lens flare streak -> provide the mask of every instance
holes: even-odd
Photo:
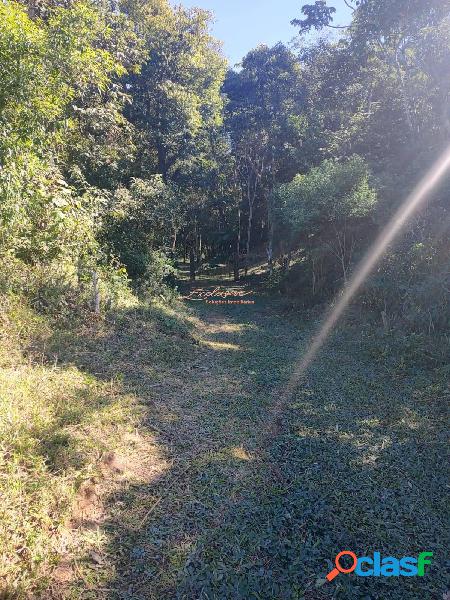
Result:
[[[402,204],[385,227],[361,261],[348,283],[337,297],[336,301],[318,332],[313,338],[307,351],[295,368],[287,384],[283,397],[286,401],[297,386],[301,377],[312,362],[355,295],[381,259],[389,246],[404,227],[408,221],[422,206],[450,168],[450,146],[440,157]]]

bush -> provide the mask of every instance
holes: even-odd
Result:
[[[76,265],[70,260],[54,260],[49,263],[27,264],[14,257],[3,255],[4,267],[0,276],[0,293],[20,298],[36,312],[57,319],[69,319],[83,312],[92,310],[93,289],[92,276],[95,269],[99,280],[100,306],[102,311],[117,307],[129,307],[137,304],[137,299],[132,290],[126,270],[117,261],[101,262],[91,257],[80,259]]]
[[[148,264],[144,276],[138,280],[138,286],[139,293],[146,301],[156,297],[161,297],[165,300],[171,301],[177,297],[177,292],[175,287],[176,275],[176,270],[172,260],[167,257],[162,251],[151,251],[148,256]]]
[[[374,276],[369,280],[362,295],[361,299],[365,307],[378,313],[385,311],[391,325],[401,325],[404,330],[425,335],[437,335],[450,332],[450,303],[449,299],[450,279],[448,249],[439,245],[432,234],[437,225],[429,222],[426,227],[428,237],[423,236],[423,232],[410,231],[383,260]]]

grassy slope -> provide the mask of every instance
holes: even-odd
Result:
[[[96,557],[106,540],[101,527],[106,517],[105,498],[122,486],[146,480],[146,472],[138,464],[136,457],[157,452],[153,434],[140,426],[148,409],[133,392],[128,381],[132,367],[124,364],[128,379],[116,368],[100,372],[90,368],[109,342],[109,336],[117,337],[121,328],[128,333],[138,324],[141,339],[153,344],[156,365],[174,345],[174,330],[179,340],[185,335],[186,328],[173,317],[173,311],[163,306],[155,306],[142,312],[130,310],[111,314],[107,321],[87,319],[83,325],[59,331],[20,302],[3,298],[1,303],[0,402],[0,598],[66,597],[72,581],[84,576],[79,561]]]
[[[57,470],[48,458],[41,463],[44,489],[61,481],[71,489],[83,472],[92,488],[92,471],[96,469],[101,506],[88,506],[87,515],[76,505],[79,519],[70,532],[79,534],[78,545],[67,553],[68,582],[63,589],[64,597],[122,599],[201,598],[303,598],[440,599],[445,589],[444,559],[446,510],[444,502],[445,404],[448,387],[433,374],[399,372],[385,358],[374,361],[372,333],[347,326],[329,344],[288,406],[272,438],[265,434],[280,390],[306,343],[312,326],[287,313],[275,300],[259,298],[256,306],[209,306],[196,302],[190,314],[159,308],[125,311],[79,335],[52,340],[59,353],[59,367],[27,367],[30,393],[37,398],[32,376],[35,369],[48,369],[41,377],[49,386],[56,377],[65,388],[67,378],[73,380],[60,407],[79,403],[80,391],[88,389],[73,422],[42,429],[36,435],[46,452],[33,451],[33,456],[48,457],[54,435],[71,435],[69,455],[85,457],[71,466],[57,458]],[[377,550],[396,556],[434,550],[436,560],[427,578],[365,579],[340,575],[332,585],[322,582],[336,553],[344,549],[366,554]],[[57,597],[56,587],[48,586],[44,597]],[[82,432],[81,439],[73,440],[73,431]]]

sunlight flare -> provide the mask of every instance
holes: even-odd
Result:
[[[411,193],[401,205],[387,224],[359,264],[350,280],[337,297],[336,302],[327,316],[317,334],[313,337],[308,350],[295,368],[286,388],[285,397],[289,397],[297,385],[301,377],[312,362],[348,306],[383,256],[388,247],[399,234],[411,217],[421,208],[437,185],[439,184],[450,168],[450,147],[448,147],[433,165]]]

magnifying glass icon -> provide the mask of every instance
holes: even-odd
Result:
[[[339,573],[347,574],[352,572],[356,569],[358,561],[356,554],[350,551],[343,551],[338,553],[335,559],[335,563],[336,567],[326,576],[326,579],[331,582]],[[345,555],[349,555],[353,560],[353,565],[349,568],[343,568],[340,563],[340,558]]]

